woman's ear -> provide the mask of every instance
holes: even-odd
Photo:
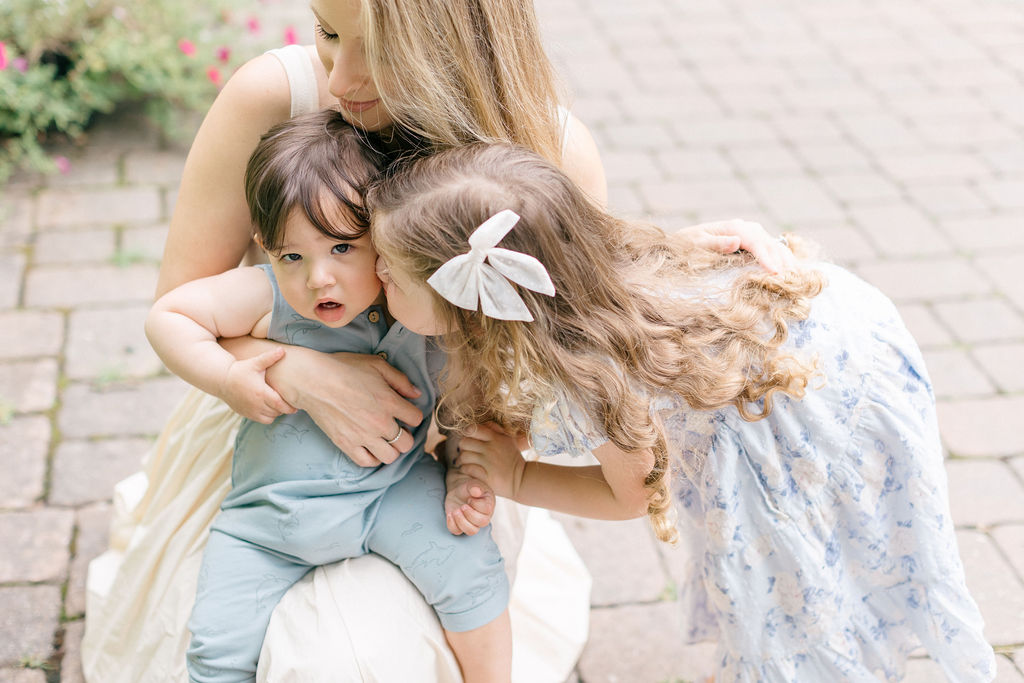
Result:
[[[259,233],[254,233],[252,238],[255,244],[266,252],[267,250]]]

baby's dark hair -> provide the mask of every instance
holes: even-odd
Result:
[[[282,244],[285,221],[295,208],[300,207],[313,225],[324,235],[354,240],[369,230],[369,215],[364,207],[363,194],[366,185],[382,171],[386,164],[386,155],[374,147],[364,133],[351,125],[336,111],[327,110],[292,118],[271,128],[262,136],[247,165],[245,176],[245,192],[252,222],[264,248],[272,252]],[[351,220],[339,225],[334,210],[330,208],[334,201],[348,213]]]

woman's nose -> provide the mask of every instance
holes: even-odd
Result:
[[[352,99],[360,96],[360,92],[371,82],[366,62],[361,49],[357,44],[348,46],[339,46],[335,52],[333,63],[330,70],[328,83],[329,91],[334,97],[342,99]]]

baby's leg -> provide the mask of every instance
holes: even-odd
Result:
[[[446,529],[443,502],[445,491],[443,466],[429,458],[423,458],[403,479],[390,487],[383,497],[367,541],[368,548],[397,564],[435,609],[467,683],[502,681],[510,681],[511,663],[511,633],[507,609],[510,588],[500,553],[486,528],[474,536],[454,536]]]
[[[238,683],[255,681],[257,661],[267,627],[273,610],[285,592],[312,568],[293,563],[250,543],[212,529],[198,579],[195,604],[187,626],[192,634],[187,654],[187,665],[191,683]]]

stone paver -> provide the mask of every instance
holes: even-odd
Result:
[[[994,645],[1009,645],[1024,642],[1024,621],[1021,617],[1024,612],[1024,586],[1010,564],[1006,561],[996,545],[987,535],[976,531],[962,531],[956,534],[970,592],[978,604],[985,620],[985,636]]]
[[[994,390],[994,384],[973,361],[967,352],[961,349],[938,349],[923,352],[926,364],[936,395],[941,398],[964,396],[990,395]]]
[[[1024,519],[1024,486],[1005,463],[995,459],[957,460],[947,462],[951,511],[958,524],[985,527],[995,524]]]
[[[68,616],[75,616],[85,613],[85,589],[88,565],[91,560],[106,550],[109,538],[109,528],[112,511],[110,504],[104,502],[79,509],[75,517],[76,530],[73,559],[70,567],[64,612]]]
[[[1010,428],[1024,411],[1024,395],[1009,395],[988,398],[938,402],[940,430],[947,447],[955,454],[966,456],[1003,456],[1024,452],[1024,432]]]
[[[0,537],[10,544],[0,558],[0,584],[15,582],[39,582],[63,579],[66,575],[74,516],[71,511],[49,508],[43,508],[30,511],[0,513]]]
[[[40,669],[9,668],[0,669],[0,683],[46,683],[46,675],[44,670]]]
[[[0,309],[15,307],[19,300],[25,264],[25,259],[23,254],[0,254]]]
[[[104,229],[40,233],[36,238],[33,254],[35,264],[63,264],[107,262],[113,258],[116,251],[117,235],[115,229],[105,228]]]
[[[81,654],[81,644],[84,631],[84,621],[80,620],[66,624],[63,646],[64,653],[61,659],[61,683],[84,683],[85,679],[82,671]]]
[[[161,370],[162,365],[146,339],[143,325],[150,306],[144,305],[123,306],[76,311],[69,317],[68,340],[65,356],[65,374],[72,379],[87,379],[104,378],[106,382],[155,375]]]
[[[0,463],[5,474],[0,479],[0,508],[24,508],[29,506],[43,494],[47,463],[46,459],[51,437],[51,426],[48,418],[37,416],[13,417],[7,424],[0,424]]]
[[[633,605],[594,609],[591,616],[591,629],[604,635],[599,639],[591,638],[581,657],[579,668],[581,679],[589,683],[628,683],[635,681],[695,680],[712,672],[714,647],[709,644],[693,647],[680,647],[683,631],[679,611],[673,603],[665,602],[653,606]]]
[[[51,656],[54,636],[60,617],[60,591],[58,586],[52,585],[32,586],[0,586],[0,602],[4,607],[0,612],[0,667],[19,664],[23,659],[34,661],[45,661]]]
[[[132,264],[123,266],[109,265],[41,266],[32,270],[27,279],[25,299],[27,305],[37,307],[68,308],[82,305],[130,302],[137,303],[151,300],[156,284],[157,268],[150,264]],[[68,282],[80,284],[69,291]]]
[[[149,226],[151,227],[131,228],[123,230],[121,234],[121,253],[123,257],[133,260],[144,260],[156,262],[162,257],[163,248],[167,233],[167,226]]]
[[[0,360],[55,355],[63,344],[63,317],[57,313],[29,310],[18,310],[14,311],[0,311]]]
[[[723,3],[717,0],[546,0],[536,5],[550,53],[565,81],[574,113],[591,128],[605,162],[612,210],[677,228],[702,220],[744,217],[805,235],[896,300],[906,324],[921,344],[936,391],[943,445],[954,457],[948,463],[952,511],[972,592],[982,608],[990,641],[1001,646],[997,682],[1022,683],[1024,662],[1024,433],[1017,427],[1024,408],[1024,100],[1022,88],[1024,6],[1014,2],[951,0]],[[84,147],[61,150],[73,163],[70,173],[45,178],[23,173],[0,192],[0,543],[11,551],[0,559],[0,683],[80,682],[79,658],[87,560],[103,549],[113,481],[134,469],[184,386],[163,376],[141,330],[189,142],[167,145],[133,106],[99,119]],[[590,641],[570,681],[575,683],[695,680],[712,668],[713,645],[679,646],[683,626],[674,594],[688,558],[655,540],[644,522],[610,523],[569,520],[565,525],[594,576]],[[311,39],[308,9],[301,4],[270,0],[261,5],[266,32],[292,23]],[[908,681],[940,680],[932,661],[917,658],[908,669]],[[21,660],[57,667],[52,673],[19,667]]]
[[[973,348],[971,352],[973,356],[986,371],[1001,391],[1009,393],[1019,393],[1024,392],[1024,342],[977,346]]]
[[[186,385],[176,378],[158,378],[139,382],[119,383],[97,388],[94,384],[75,383],[64,391],[64,403],[58,424],[65,438],[83,438],[101,436],[155,434],[185,391]]]
[[[54,470],[48,502],[58,505],[80,505],[108,499],[114,484],[141,468],[141,457],[147,450],[151,441],[141,438],[111,438],[113,439],[90,440],[69,439],[60,444],[54,453]]]
[[[15,412],[30,412],[48,410],[53,404],[57,395],[58,363],[53,357],[37,360],[12,362],[0,365],[0,399],[8,403]]]
[[[43,191],[38,198],[38,227],[44,229],[119,224],[129,224],[152,223],[162,218],[161,204],[158,189],[150,187],[129,187],[125,188],[83,189],[56,189]]]
[[[645,519],[626,522],[606,522],[573,518],[562,518],[568,535],[578,549],[583,560],[593,573],[592,604],[603,606],[655,601],[663,597],[669,587],[669,579],[661,566],[655,540]],[[622,576],[634,577],[629,581],[621,581]]]

